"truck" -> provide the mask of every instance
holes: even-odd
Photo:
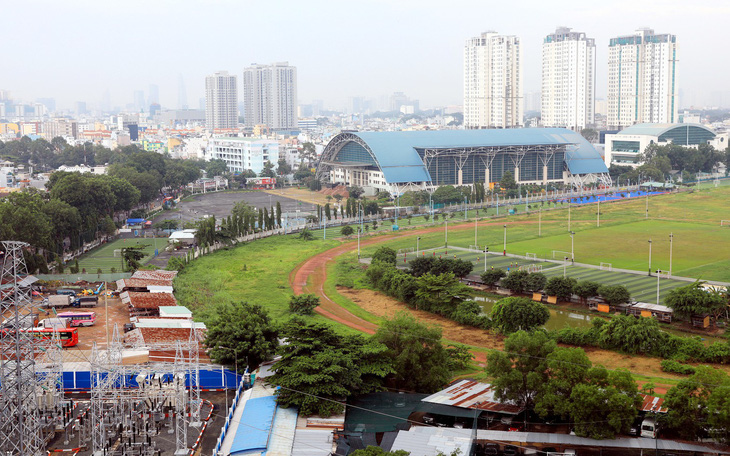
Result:
[[[74,297],[68,295],[62,294],[60,295],[51,295],[44,301],[43,305],[47,307],[55,307],[59,308],[70,307],[74,301]]]
[[[74,307],[96,307],[98,304],[98,296],[80,296],[75,299],[72,305]]]
[[[55,329],[70,328],[70,320],[67,318],[59,318],[47,318],[40,321],[37,327],[40,328],[51,329]]]

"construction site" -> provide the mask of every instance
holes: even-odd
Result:
[[[218,410],[227,407],[227,391],[242,384],[243,376],[210,363],[203,346],[205,325],[193,322],[189,309],[178,306],[172,293],[172,280],[177,272],[159,271],[139,271],[131,278],[98,287],[99,303],[90,313],[100,324],[85,326],[44,329],[28,322],[39,315],[52,316],[47,320],[59,320],[56,307],[49,309],[46,298],[38,292],[37,279],[26,273],[23,252],[28,244],[4,240],[1,245],[0,310],[4,318],[0,340],[0,456],[70,455],[117,456],[192,455],[206,447],[213,448],[224,419]]]

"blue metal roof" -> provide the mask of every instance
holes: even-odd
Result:
[[[358,137],[367,144],[378,162],[387,182],[396,183],[430,181],[431,177],[416,149],[430,149],[523,146],[573,144],[576,148],[565,155],[569,171],[573,174],[604,173],[608,171],[600,155],[591,144],[579,134],[570,130],[558,128],[521,128],[517,129],[450,130],[388,132],[348,132]]]
[[[230,455],[234,456],[240,454],[244,454],[255,451],[266,451],[272,426],[273,419],[276,407],[275,396],[268,396],[248,400],[245,405],[231,448]]]

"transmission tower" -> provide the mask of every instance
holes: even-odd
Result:
[[[23,256],[23,250],[29,245],[23,242],[2,241],[2,269],[0,277],[0,314],[8,314],[10,327],[4,330],[0,342],[0,380],[2,384],[0,391],[0,455],[35,456],[44,453],[44,432],[45,424],[41,421],[36,374],[35,358],[38,347],[31,332],[24,330],[23,316],[32,312],[31,282],[26,275],[26,267]]]

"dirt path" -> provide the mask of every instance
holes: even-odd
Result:
[[[391,317],[399,311],[407,312],[422,322],[440,327],[445,338],[452,341],[486,349],[504,349],[503,337],[477,328],[461,325],[443,317],[428,312],[411,309],[402,302],[375,291],[364,289],[360,290],[338,287],[338,292],[368,312],[379,317]],[[348,242],[309,258],[298,266],[290,275],[290,282],[295,294],[306,293],[313,293],[320,297],[321,304],[316,310],[319,314],[360,331],[371,334],[377,329],[377,325],[353,314],[333,301],[324,291],[327,265],[341,255],[357,249],[357,242]],[[682,379],[682,377],[661,371],[660,359],[649,357],[626,355],[611,351],[585,347],[585,351],[593,363],[610,369],[623,368],[635,373],[655,377]],[[361,247],[382,243],[397,237],[396,235],[380,235],[367,239],[361,239]],[[425,234],[443,230],[441,226],[406,231],[410,235]],[[478,364],[484,365],[486,358],[484,351],[477,351],[473,353]],[[454,230],[469,230],[474,229],[470,224],[450,228]],[[483,225],[500,225],[504,222],[490,222]],[[523,224],[531,222],[511,222]],[[657,384],[658,387],[671,386]]]

